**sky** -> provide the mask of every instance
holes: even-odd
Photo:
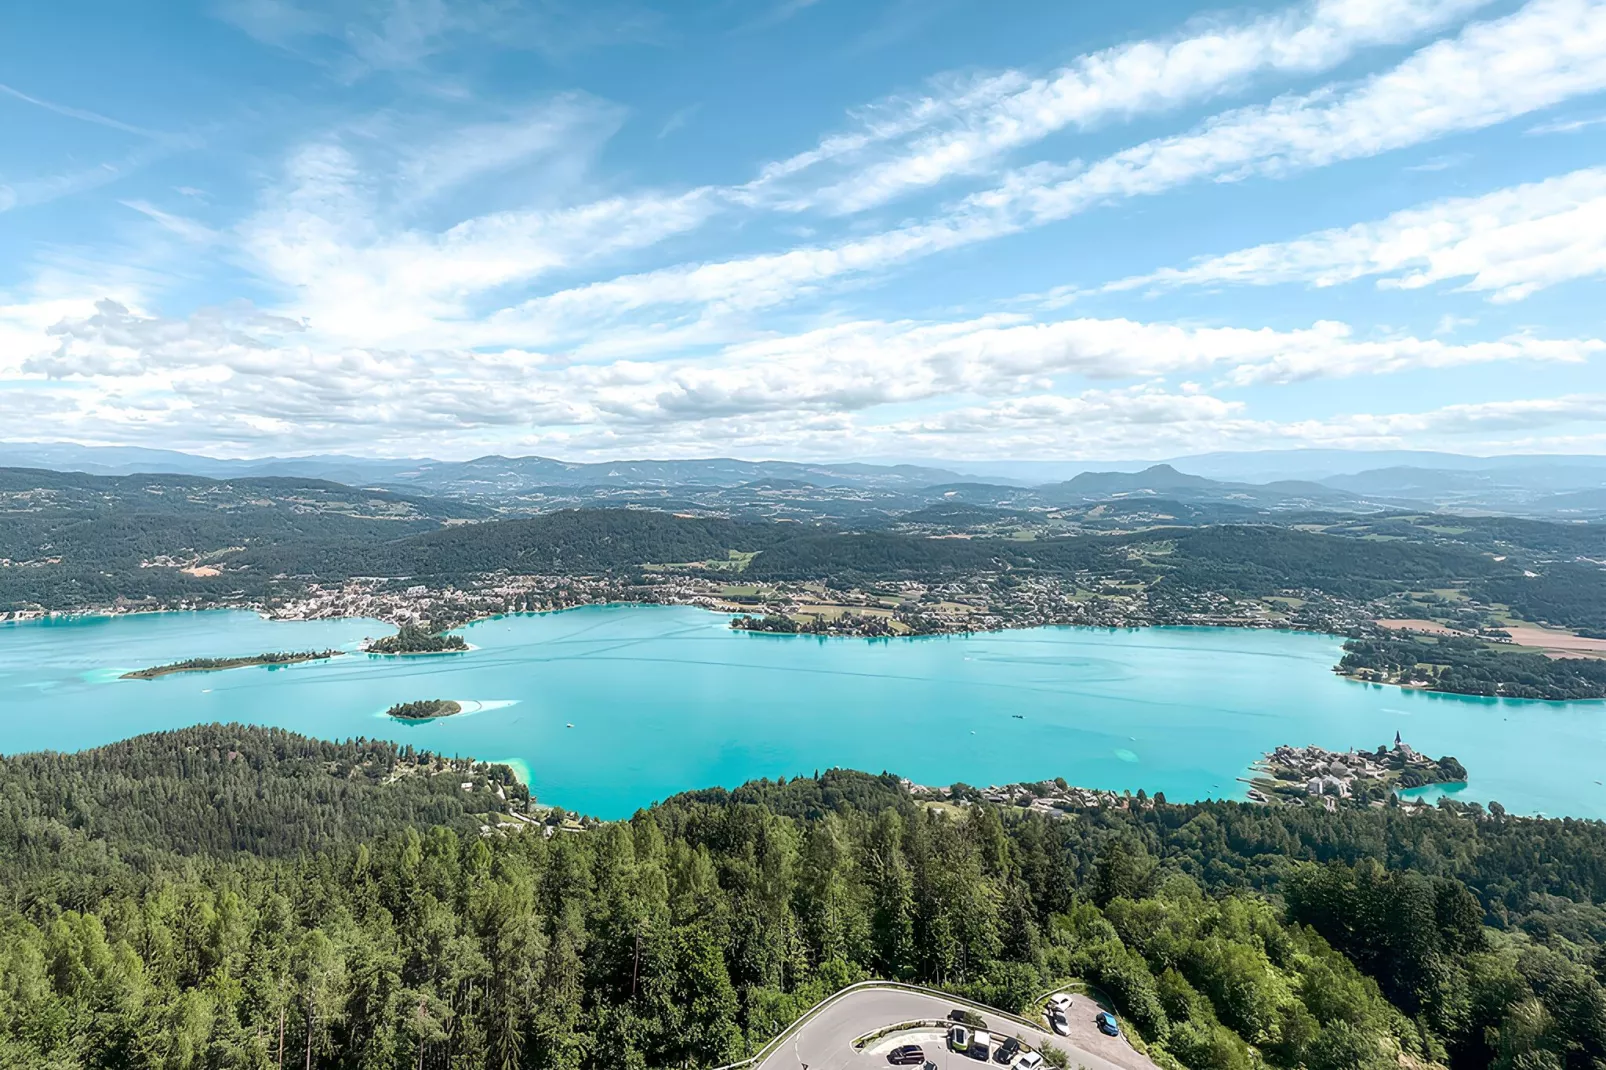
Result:
[[[936,460],[1129,459],[1218,450],[1426,448],[1466,453],[1606,453],[1606,0],[1317,0],[1302,2],[1097,4],[1049,0],[241,0],[148,5],[63,0],[0,10],[0,439],[174,448],[227,456],[345,453],[376,456],[739,457]]]

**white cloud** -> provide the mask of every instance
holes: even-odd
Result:
[[[220,236],[218,232],[192,219],[165,211],[143,200],[125,200],[120,203],[154,221],[165,230],[186,241],[196,244],[209,244],[217,240]]]
[[[1412,289],[1462,279],[1461,290],[1487,293],[1497,302],[1517,301],[1542,288],[1606,273],[1606,168],[1592,168],[1475,197],[1447,199],[1393,214],[1383,220],[1317,232],[1288,242],[1271,243],[1197,261],[1192,265],[1119,280],[1099,288],[1099,292],[1166,289],[1183,286],[1266,285],[1302,281],[1323,288],[1375,276],[1380,287]]]
[[[601,44],[642,38],[658,20],[650,11],[621,0],[590,0],[586,4],[547,0],[541,4],[518,5],[489,0],[220,0],[215,9],[217,16],[260,41],[329,67],[340,79],[354,81],[380,71],[409,71],[421,69],[434,57],[469,43],[482,52],[492,48],[525,49],[559,58]]]
[[[872,274],[903,263],[1053,222],[1109,202],[1164,192],[1198,180],[1235,181],[1254,175],[1276,176],[1435,140],[1447,134],[1487,126],[1606,86],[1606,4],[1596,0],[1534,0],[1506,18],[1471,24],[1458,35],[1423,48],[1389,71],[1346,88],[1332,87],[1218,115],[1187,134],[1151,140],[1087,166],[1042,164],[1013,171],[995,188],[971,196],[937,217],[873,234],[793,250],[655,270],[581,286],[531,301],[518,313],[504,314],[502,327],[526,319],[565,315],[582,325],[589,315],[599,322],[652,306],[708,304],[747,309],[771,307],[818,291],[835,280]],[[888,129],[905,130],[927,114],[914,109],[886,120]],[[777,175],[809,166],[815,158],[806,154],[772,168]],[[880,135],[872,132],[845,137],[862,146]],[[925,102],[932,114],[951,105],[947,99]],[[983,87],[972,94],[979,99],[997,91]],[[820,158],[838,150],[822,142]]]
[[[1583,395],[1456,405],[1416,412],[1338,414],[1318,419],[1280,421],[1252,417],[1244,404],[1204,395],[1178,394],[1152,384],[1119,391],[1093,390],[1070,396],[1051,394],[1011,398],[923,417],[878,424],[854,424],[850,432],[856,439],[879,448],[938,455],[958,449],[974,459],[1037,457],[1142,457],[1216,449],[1299,448],[1382,449],[1408,446],[1468,450],[1546,451],[1564,444],[1599,449],[1603,437],[1559,434],[1556,429],[1577,425],[1606,425],[1606,395]]]
[[[127,133],[160,140],[170,136],[160,132],[141,127],[92,111],[62,104],[33,96],[0,82],[0,94],[60,115]]]
[[[576,364],[554,355],[515,348],[494,352],[355,345],[305,324],[243,306],[207,310],[184,320],[169,320],[105,300],[87,314],[75,311],[41,332],[39,314],[17,324],[14,375],[72,385],[78,418],[185,429],[232,447],[257,434],[312,448],[331,442],[386,442],[439,431],[483,442],[513,427],[577,435],[623,434],[642,444],[714,436],[723,427],[857,421],[892,427],[902,418],[875,414],[917,406],[922,434],[974,425],[966,413],[977,399],[1032,399],[998,409],[1018,422],[1052,407],[1044,397],[1062,393],[1076,378],[1133,383],[1080,394],[1130,422],[1166,423],[1177,411],[1226,419],[1244,408],[1194,383],[1172,398],[1155,383],[1168,376],[1214,377],[1216,393],[1248,384],[1505,361],[1578,362],[1606,349],[1600,340],[1541,340],[1522,336],[1458,345],[1415,337],[1358,341],[1344,324],[1322,323],[1297,331],[1196,327],[1089,318],[1036,323],[1005,315],[952,322],[857,322],[724,347],[712,356]]]
[[[931,186],[957,174],[976,174],[990,169],[1004,154],[1068,127],[1087,128],[1105,120],[1161,111],[1222,95],[1258,72],[1311,73],[1333,68],[1365,46],[1404,41],[1467,15],[1488,0],[1318,0],[1242,24],[1204,24],[1177,38],[1133,42],[1082,57],[1047,78],[1030,78],[1014,70],[975,82],[941,85],[938,94],[909,102],[893,101],[872,112],[859,136],[839,136],[775,169],[768,177],[777,177],[831,157],[854,153],[875,144],[916,134],[888,158],[872,162],[841,181],[788,199],[789,207],[821,206],[840,214],[876,206],[911,190]]]
[[[306,146],[292,162],[288,184],[241,228],[242,249],[266,275],[295,296],[294,307],[325,329],[368,344],[429,332],[454,331],[454,321],[471,315],[477,295],[625,250],[640,248],[698,226],[716,206],[706,190],[615,197],[562,208],[499,212],[468,219],[440,232],[388,228],[378,216],[374,197],[352,154],[335,143]]]
[[[1286,13],[1102,52],[1038,82],[1015,73],[952,82],[940,93],[867,111],[863,127],[764,169],[757,185],[621,192],[593,175],[596,148],[621,122],[621,109],[578,93],[491,114],[482,106],[453,130],[388,111],[305,144],[243,222],[218,230],[144,199],[123,202],[159,226],[253,274],[271,298],[166,317],[145,288],[66,287],[0,301],[0,371],[39,402],[36,435],[151,437],[232,451],[366,447],[406,453],[426,433],[433,453],[482,448],[695,452],[746,444],[784,453],[911,451],[959,437],[982,452],[1126,449],[1134,442],[1327,442],[1535,431],[1595,419],[1590,398],[1279,423],[1256,417],[1247,386],[1505,362],[1577,364],[1599,356],[1606,342],[1500,329],[1481,339],[1395,335],[1325,320],[1290,329],[1008,315],[916,320],[823,313],[793,322],[765,315],[789,301],[1104,204],[1199,182],[1278,176],[1490,125],[1606,86],[1606,0],[1533,0],[1511,16],[1469,26],[1373,77],[1228,111],[1177,136],[1156,138],[1090,164],[1031,165],[928,218],[878,232],[839,228],[819,244],[639,271],[640,252],[703,227],[715,214],[776,207],[774,195],[827,161],[869,163],[852,185],[828,186],[820,203],[849,211],[958,174],[988,172],[1004,154],[1051,132],[1228,93],[1256,73],[1327,70],[1364,44],[1402,39],[1471,10],[1478,0],[1321,0]],[[1503,301],[1602,270],[1606,169],[1593,169],[1480,198],[1459,198],[1110,285],[1109,290],[1297,280],[1323,286],[1365,277],[1403,288],[1449,281]],[[428,31],[429,0],[395,5],[424,21],[395,29],[393,61],[416,62],[461,27]],[[298,29],[298,10],[254,0],[293,42],[339,38],[349,5]],[[493,188],[516,207],[493,212],[479,193]],[[754,224],[744,241],[777,233]],[[896,144],[895,160],[869,158]]]
[[[1606,87],[1606,4],[1593,0],[1533,0],[1509,17],[1469,25],[1457,36],[1427,46],[1390,71],[1372,77],[1347,90],[1324,89],[1218,115],[1190,133],[1152,140],[1064,176],[1051,169],[1025,170],[995,190],[971,199],[976,206],[1021,213],[1036,221],[1056,220],[1109,200],[1155,194],[1197,180],[1237,181],[1255,175],[1276,176],[1428,142],[1452,133],[1485,127]]]
[[[1520,337],[1463,345],[1411,338],[1357,341],[1343,325],[1321,323],[1302,331],[1203,328],[1088,318],[1039,324],[1001,316],[949,323],[863,322],[727,347],[712,357],[577,365],[553,355],[514,349],[494,353],[351,346],[307,326],[241,304],[173,321],[107,301],[90,310],[68,303],[0,306],[0,352],[12,354],[10,402],[26,397],[30,435],[101,441],[149,441],[233,453],[346,448],[406,455],[426,435],[435,455],[466,455],[496,448],[570,454],[760,452],[839,457],[846,453],[994,456],[1151,455],[1157,450],[1288,445],[1488,445],[1504,435],[1537,444],[1558,428],[1606,421],[1606,397],[1587,395],[1454,405],[1424,413],[1346,414],[1284,422],[1258,416],[1236,386],[1313,375],[1360,375],[1491,361],[1578,361],[1606,349],[1600,340],[1543,341]],[[1167,382],[1191,375],[1214,379],[1215,386]],[[1075,387],[1076,379],[1109,380],[1106,385]]]
[[[396,170],[401,199],[408,203],[426,201],[475,179],[540,163],[559,172],[564,182],[542,181],[541,186],[550,187],[575,181],[603,142],[615,134],[625,115],[622,107],[584,94],[570,93],[527,106],[508,118],[456,125],[440,139],[404,148]]]
[[[1524,133],[1530,135],[1559,134],[1573,133],[1600,125],[1606,124],[1606,115],[1568,120],[1558,119],[1535,125]]]
[[[630,362],[573,369],[572,376],[603,415],[639,421],[694,419],[731,414],[794,410],[838,412],[967,396],[996,396],[1048,389],[1065,376],[1115,380],[1210,373],[1233,385],[1390,373],[1412,368],[1436,368],[1515,360],[1579,363],[1606,349],[1606,343],[1595,339],[1556,341],[1519,337],[1459,345],[1410,337],[1356,341],[1347,325],[1323,322],[1304,330],[1187,327],[1112,319],[1074,319],[1048,323],[1017,323],[1007,316],[948,323],[853,323],[728,347],[715,360]]]

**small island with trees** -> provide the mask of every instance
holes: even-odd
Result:
[[[1396,791],[1444,783],[1465,783],[1468,774],[1463,764],[1450,755],[1435,760],[1417,752],[1397,736],[1393,748],[1380,746],[1374,751],[1332,752],[1316,746],[1296,747],[1281,745],[1255,763],[1249,796],[1253,802],[1304,803],[1318,798],[1329,810],[1342,801],[1383,806]]]
[[[235,668],[260,665],[272,667],[333,658],[342,655],[342,651],[331,649],[320,651],[292,652],[273,652],[247,656],[220,658],[194,658],[179,662],[124,673],[120,679],[152,679],[176,673],[217,671]]]
[[[424,654],[466,652],[470,647],[461,635],[439,634],[416,626],[404,625],[396,634],[369,641],[363,648],[368,653],[389,655]]]
[[[454,715],[462,712],[462,705],[457,701],[445,699],[430,699],[395,704],[386,711],[387,716],[406,721],[425,721]]]

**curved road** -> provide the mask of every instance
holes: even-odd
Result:
[[[894,989],[865,988],[850,992],[828,1005],[760,1063],[753,1070],[875,1070],[892,1070],[884,1052],[854,1050],[850,1043],[856,1038],[903,1022],[921,1019],[945,1019],[953,1008],[970,1006],[934,995]],[[1015,1036],[1034,1049],[1051,1042],[1068,1053],[1073,1069],[1079,1064],[1089,1070],[1157,1070],[1154,1064],[1123,1041],[1104,1037],[1057,1036],[1047,1029],[1028,1027],[996,1014],[980,1012],[995,1036]],[[1006,1070],[997,1063],[986,1064],[948,1049],[947,1044],[924,1044],[927,1059],[936,1063],[939,1070]],[[1084,1007],[1079,1001],[1073,1016]]]

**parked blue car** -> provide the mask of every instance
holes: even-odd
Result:
[[[1104,1034],[1111,1037],[1120,1037],[1120,1029],[1117,1019],[1107,1012],[1100,1012],[1095,1019],[1098,1029]]]

